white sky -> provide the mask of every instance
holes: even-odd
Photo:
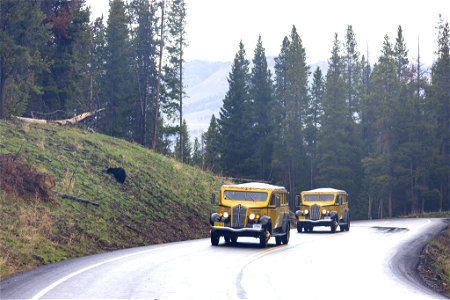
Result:
[[[243,41],[248,59],[252,59],[258,36],[261,35],[263,46],[266,51],[266,56],[278,56],[283,38],[289,36],[293,25],[295,25],[305,47],[308,64],[329,60],[334,38],[334,33],[338,33],[339,40],[344,41],[347,25],[352,25],[358,43],[357,50],[362,54],[366,54],[369,48],[369,59],[372,64],[378,59],[385,35],[389,36],[393,44],[395,42],[398,26],[402,26],[404,36],[410,59],[417,59],[417,43],[420,38],[420,53],[422,62],[430,66],[434,59],[437,46],[437,26],[440,13],[443,20],[450,22],[450,0],[295,0],[185,0],[187,12],[187,22],[186,27],[188,46],[185,51],[185,60],[232,61],[238,49],[239,41]],[[107,16],[109,8],[109,0],[86,0],[87,5],[91,7],[94,18],[103,13]]]

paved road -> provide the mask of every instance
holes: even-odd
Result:
[[[0,299],[302,299],[446,299],[423,286],[414,271],[419,253],[427,240],[447,226],[448,220],[442,219],[395,219],[397,220],[353,221],[349,232],[330,233],[328,227],[316,228],[313,233],[298,233],[292,229],[289,245],[275,246],[275,239],[271,238],[268,249],[259,249],[258,240],[251,238],[240,238],[235,246],[226,245],[222,239],[218,247],[211,246],[209,239],[204,239],[129,249],[75,259],[39,268],[1,281]]]

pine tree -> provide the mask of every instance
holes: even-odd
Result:
[[[408,51],[405,44],[403,35],[403,31],[401,26],[399,26],[397,32],[396,42],[394,48],[394,54],[397,67],[397,75],[399,79],[399,80],[404,81],[407,74],[406,74],[409,62],[408,57]]]
[[[133,61],[133,54],[131,44],[129,39],[128,22],[124,4],[122,0],[114,0],[110,2],[110,11],[107,23],[106,38],[107,41],[105,63],[105,73],[103,86],[104,92],[106,112],[105,117],[102,121],[101,126],[103,132],[113,136],[132,140],[135,139],[135,124],[138,100],[136,95],[137,87],[136,73],[132,71]]]
[[[178,157],[178,160],[187,164],[191,164],[191,155],[192,149],[190,141],[190,139],[186,122],[186,120],[183,120],[183,123],[180,131],[182,136],[181,139],[179,136],[176,140],[175,149],[174,147],[175,155],[179,153],[183,153],[184,157]],[[183,151],[180,151],[180,148],[183,148]]]
[[[272,133],[274,141],[274,145],[278,145],[273,149],[272,166],[274,177],[284,184],[289,183],[289,173],[285,167],[287,164],[285,155],[286,151],[286,131],[284,119],[286,108],[286,96],[287,76],[286,72],[287,68],[286,57],[290,42],[287,36],[283,40],[279,55],[275,59],[275,65],[274,70],[275,74],[274,87],[274,103],[271,111],[272,115],[271,119],[272,129]]]
[[[305,111],[309,101],[308,87],[309,67],[306,63],[306,53],[301,39],[296,30],[295,25],[292,28],[289,42],[285,41],[282,43],[284,48],[278,59],[276,67],[276,97],[282,96],[277,101],[276,107],[281,110],[280,127],[281,125],[281,141],[280,145],[283,149],[277,149],[276,154],[275,163],[279,164],[285,175],[282,180],[284,185],[288,187],[291,192],[291,204],[293,202],[295,195],[308,186],[309,171],[307,167],[304,144],[303,126],[305,122]]]
[[[371,92],[371,82],[370,80],[372,71],[369,59],[369,54],[367,50],[367,57],[362,54],[361,63],[361,76],[362,80],[358,94],[360,95],[361,102],[360,105],[360,126],[362,146],[361,147],[361,155],[362,159],[369,156],[372,151],[372,147],[375,142],[374,124],[375,112],[376,107],[375,103],[371,102],[369,97]],[[372,207],[373,201],[372,194],[369,192],[371,187],[367,176],[363,172],[362,177],[362,181],[360,191],[360,206],[356,207],[361,211],[361,217],[363,211],[367,209],[367,218],[372,220]],[[364,172],[364,166],[362,166],[363,170]]]
[[[103,23],[103,16],[96,19],[90,27],[90,40],[91,38],[89,49],[89,82],[87,106],[88,110],[92,111],[95,109],[103,108],[102,104],[103,94],[102,83],[104,79],[103,75],[104,73],[105,50],[106,44],[106,29]],[[88,121],[93,128],[98,128],[97,122],[98,118],[94,118]]]
[[[45,17],[40,8],[40,2],[30,1],[2,0],[0,4],[0,114],[0,119],[14,115],[22,115],[28,107],[31,95],[42,94],[42,85],[35,79],[44,71],[48,68],[49,62],[45,60],[44,54],[46,43],[50,41],[50,36],[48,32],[49,26],[43,23]]]
[[[195,137],[194,140],[192,152],[192,155],[191,164],[195,166],[202,167],[203,165],[203,157],[202,148],[199,141],[198,137]]]
[[[245,57],[245,50],[242,41],[239,44],[239,50],[235,56],[231,72],[228,79],[229,88],[223,101],[223,106],[220,110],[220,114],[219,125],[222,144],[221,159],[221,165],[225,174],[230,176],[241,177],[246,177],[250,171],[245,164],[253,151],[249,143],[252,142],[248,139],[249,127],[249,62]]]
[[[219,125],[217,120],[214,115],[212,115],[208,129],[204,136],[205,151],[204,156],[204,163],[205,167],[215,173],[219,172],[221,170],[220,163],[221,144],[220,139]]]
[[[363,54],[361,61],[362,70],[361,71],[362,82],[359,93],[361,100],[360,110],[361,116],[360,118],[362,135],[362,141],[364,146],[362,150],[364,156],[368,155],[371,151],[371,147],[374,143],[374,137],[375,135],[372,130],[375,127],[373,126],[374,120],[373,120],[375,113],[375,104],[369,100],[369,96],[371,92],[371,77],[372,71],[368,57],[369,55],[367,53],[367,59]]]
[[[271,116],[271,110],[273,99],[273,84],[271,78],[271,73],[268,68],[267,61],[265,54],[265,50],[262,45],[261,36],[259,36],[255,51],[251,73],[250,86],[250,94],[251,102],[249,120],[252,123],[248,125],[251,129],[250,140],[254,141],[254,153],[251,158],[249,169],[254,170],[253,174],[249,174],[251,177],[265,179],[269,179],[273,147],[273,140],[271,124],[270,120]]]
[[[311,95],[309,103],[307,107],[305,118],[305,131],[306,153],[307,157],[309,157],[310,181],[310,186],[311,190],[315,185],[314,178],[316,174],[316,162],[317,150],[318,136],[321,125],[320,124],[320,119],[322,118],[323,112],[322,104],[325,91],[325,84],[321,69],[318,66],[313,75],[313,80],[311,88]]]
[[[359,52],[357,48],[356,36],[351,25],[349,25],[346,32],[346,36],[343,49],[343,73],[346,86],[346,101],[348,108],[348,115],[344,120],[347,139],[344,143],[347,143],[346,147],[352,157],[350,163],[352,175],[355,179],[352,188],[349,192],[352,193],[352,202],[351,207],[356,208],[363,209],[363,200],[360,193],[363,180],[363,172],[361,162],[363,153],[362,146],[362,133],[361,120],[362,116],[361,105],[362,99],[365,95],[364,79],[366,78],[364,72],[364,60],[361,60]]]
[[[346,37],[343,50],[343,69],[344,79],[346,83],[346,100],[349,110],[349,114],[355,121],[359,121],[360,115],[360,110],[359,106],[360,102],[360,98],[358,92],[360,89],[359,87],[361,83],[361,67],[359,59],[359,53],[357,50],[357,45],[356,38],[355,34],[351,25],[347,27]]]
[[[397,32],[397,36],[393,51],[394,60],[396,65],[396,69],[398,85],[398,98],[393,98],[393,109],[395,112],[395,116],[392,122],[392,133],[394,144],[396,145],[392,155],[393,183],[395,187],[393,197],[396,200],[391,208],[393,215],[396,211],[405,213],[409,212],[413,204],[417,202],[415,192],[414,181],[416,166],[415,156],[417,157],[420,146],[417,140],[415,139],[417,130],[419,130],[421,123],[420,116],[415,113],[418,109],[413,93],[416,89],[409,87],[409,82],[413,80],[409,66],[408,51],[404,41],[402,28],[399,26]]]
[[[435,119],[436,125],[437,153],[439,153],[439,166],[437,170],[438,178],[438,187],[440,194],[440,202],[439,209],[450,210],[450,118],[450,40],[449,36],[450,32],[449,23],[440,19],[438,26],[438,44],[437,59],[433,65],[431,79],[431,96],[434,108],[433,113]]]
[[[155,126],[156,121],[154,117],[155,115],[156,96],[157,58],[158,60],[156,34],[157,36],[156,16],[157,6],[153,2],[151,3],[147,0],[133,0],[130,4],[131,28],[136,27],[132,31],[133,38],[132,42],[135,55],[135,71],[137,75],[137,79],[139,95],[139,114],[137,128],[137,139],[142,145],[149,146],[149,136],[148,132]]]
[[[409,97],[410,107],[410,113],[407,125],[409,129],[409,137],[411,144],[410,172],[411,172],[409,187],[410,191],[410,209],[403,213],[430,210],[439,210],[437,189],[433,186],[431,178],[437,178],[435,171],[439,169],[438,161],[436,158],[434,145],[436,145],[435,125],[435,118],[432,112],[434,107],[430,98],[430,87],[426,73],[429,71],[421,64],[420,47],[418,44],[418,55],[416,64],[412,66],[408,81],[411,92]]]
[[[399,99],[399,81],[397,75],[397,68],[393,50],[388,36],[385,36],[382,53],[374,67],[371,80],[371,86],[372,90],[369,101],[372,102],[375,108],[375,117],[373,127],[376,137],[374,145],[372,145],[373,153],[364,159],[364,167],[369,181],[372,188],[371,193],[374,199],[378,199],[378,217],[383,218],[385,209],[384,206],[384,201],[387,197],[388,205],[388,216],[392,217],[394,180],[393,177],[393,155],[396,146],[392,130],[394,120],[396,116],[395,106],[395,99]]]
[[[179,110],[179,116],[180,128],[182,127],[183,113],[183,99],[185,95],[183,88],[183,74],[184,50],[187,46],[187,42],[185,29],[186,25],[186,9],[184,0],[172,0],[170,3],[170,8],[168,12],[168,32],[169,34],[167,50],[169,58],[168,63],[165,68],[165,76],[167,95],[168,93],[167,101],[163,103],[163,107],[167,115],[172,115],[174,110]],[[184,158],[183,147],[180,150],[179,157]],[[179,137],[182,143],[183,136],[180,130]]]
[[[51,113],[50,117],[57,118],[72,116],[86,111],[88,106],[89,84],[89,71],[88,67],[89,59],[90,32],[89,21],[90,13],[88,9],[84,7],[84,0],[45,0],[40,1],[42,9],[46,15],[46,21],[51,27],[52,40],[46,50],[47,59],[52,62],[48,73],[44,73],[41,79],[42,85],[45,86],[43,95],[38,99],[34,99],[30,109],[38,112],[47,113]]]
[[[358,198],[358,194],[361,174],[360,171],[360,149],[359,132],[355,128],[353,119],[349,112],[347,100],[348,100],[348,86],[345,78],[345,65],[341,54],[340,42],[336,33],[335,37],[325,84],[325,92],[323,100],[323,115],[321,119],[321,130],[319,134],[317,161],[317,172],[316,181],[319,186],[329,186],[348,191],[352,196],[353,201],[351,205],[355,205]]]

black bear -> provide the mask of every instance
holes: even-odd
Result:
[[[125,181],[127,176],[125,170],[122,168],[111,168],[111,167],[106,170],[106,173],[114,175],[115,179],[120,183],[123,184]]]

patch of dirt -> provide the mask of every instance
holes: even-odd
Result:
[[[429,287],[438,293],[450,298],[450,223],[446,229],[435,237],[426,245],[422,251],[417,269],[420,276],[426,284]]]
[[[17,160],[12,156],[0,154],[0,188],[8,193],[11,193],[22,198],[32,200],[37,199],[55,204],[57,203],[51,196],[51,191],[55,184],[54,178],[47,174],[41,173],[32,166]]]

